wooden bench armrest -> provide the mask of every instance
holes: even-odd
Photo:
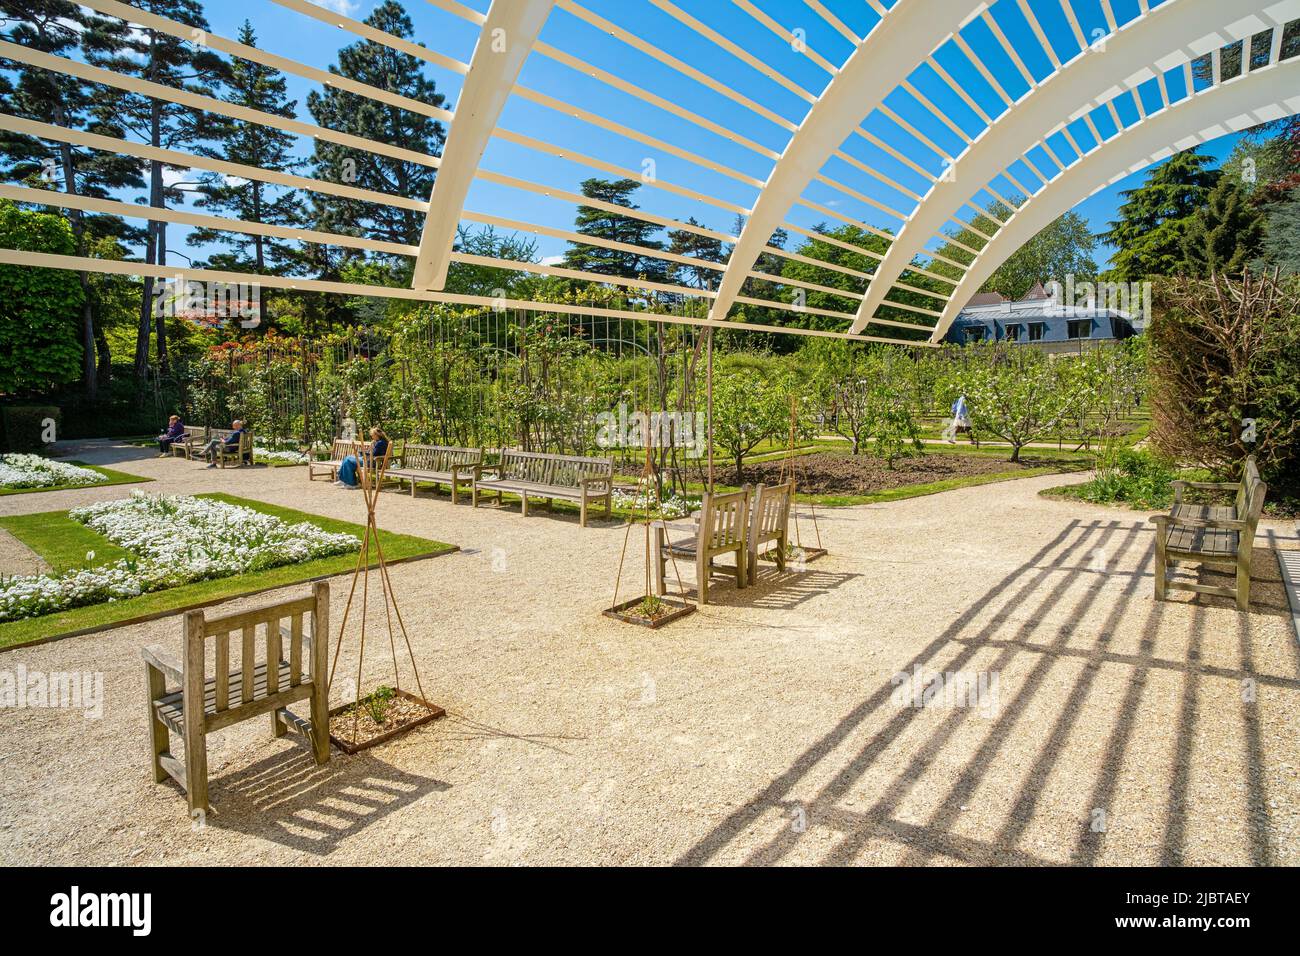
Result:
[[[1167,526],[1174,526],[1192,528],[1202,528],[1244,531],[1247,525],[1244,521],[1236,519],[1207,519],[1184,517],[1177,517],[1170,515],[1157,515],[1149,517],[1149,521],[1155,524],[1162,530]]]
[[[579,487],[584,489],[590,484],[599,484],[607,486],[612,486],[612,477],[606,476],[587,476],[579,479]]]
[[[484,467],[481,463],[460,463],[451,466],[451,472],[454,478],[458,479],[462,477],[462,473],[466,473],[471,477],[477,480],[479,478]]]
[[[183,671],[181,663],[160,645],[154,644],[141,649],[141,656],[147,665],[155,668],[178,684],[183,684]]]

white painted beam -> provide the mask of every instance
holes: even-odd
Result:
[[[440,289],[445,285],[452,247],[470,185],[520,71],[554,6],[554,0],[494,0],[484,21],[443,151],[443,164],[435,181],[414,270],[413,288]]]
[[[962,279],[954,291],[931,337],[931,343],[939,343],[964,305],[994,271],[1023,244],[1065,212],[1100,189],[1173,154],[1236,131],[1300,113],[1300,58],[1295,58],[1250,72],[1181,100],[1090,152],[1027,203],[997,236]]]
[[[903,270],[973,193],[1001,174],[1010,177],[1007,169],[1061,123],[1061,117],[1074,118],[1098,106],[1098,98],[1109,95],[1138,80],[1150,78],[1154,50],[1170,51],[1156,62],[1157,69],[1169,69],[1233,38],[1220,23],[1223,10],[1219,0],[1171,0],[1126,23],[1108,40],[1104,51],[1077,56],[1047,79],[988,127],[954,163],[950,176],[936,182],[891,245],[860,306],[854,330],[862,329],[881,305]],[[1275,0],[1238,0],[1242,7],[1249,7],[1261,18],[1288,14],[1278,6],[1300,8],[1300,0],[1291,0],[1279,6]],[[1248,29],[1254,18],[1245,18],[1232,28]]]
[[[900,0],[852,53],[808,113],[767,180],[731,254],[710,315],[717,319],[725,318],[765,245],[809,183],[839,146],[882,101],[900,77],[905,76],[984,5],[974,0]]]

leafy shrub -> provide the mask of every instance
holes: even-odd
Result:
[[[1143,449],[1122,448],[1112,454],[1107,454],[1099,464],[1096,477],[1083,485],[1075,486],[1074,493],[1079,498],[1096,503],[1110,503],[1123,502],[1140,509],[1155,510],[1166,508],[1173,502],[1172,483],[1177,473],[1170,461]]]
[[[63,434],[59,431],[60,411],[57,407],[47,406],[8,406],[3,408],[0,418],[3,422],[4,446],[7,450],[14,452],[35,452],[43,450],[47,444],[44,438],[46,430],[45,422],[50,419],[54,420],[56,434]]]

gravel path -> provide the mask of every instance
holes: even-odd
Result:
[[[1297,547],[1293,525],[1265,525],[1258,543],[1253,613],[1241,616],[1228,601],[1182,594],[1160,605],[1151,600],[1151,530],[1143,515],[1036,497],[1063,478],[1046,476],[819,514],[829,556],[785,577],[765,566],[758,588],[737,592],[719,578],[716,604],[655,633],[603,619],[625,531],[612,523],[579,530],[575,519],[384,494],[380,526],[455,542],[464,552],[393,568],[427,695],[452,715],[381,748],[316,769],[297,738],[272,739],[262,719],[210,737],[213,814],[205,831],[192,832],[179,791],[148,779],[140,647],[155,642],[180,651],[177,617],[0,654],[0,670],[103,672],[103,718],[65,710],[0,710],[0,863],[524,864],[887,863],[1300,864],[1300,657],[1269,546]],[[159,479],[147,492],[222,491],[359,521],[362,498],[307,479],[303,468],[216,471],[102,444],[77,448],[78,458]],[[917,668],[986,677],[981,706],[913,706],[897,699],[894,676]],[[113,487],[0,498],[0,514],[61,509],[130,492]],[[365,685],[387,679],[384,659],[368,652]],[[249,607],[304,590],[299,587],[239,602]],[[332,581],[336,622],[348,579]]]

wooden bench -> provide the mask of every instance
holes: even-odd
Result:
[[[665,594],[664,581],[667,563],[675,557],[684,557],[695,563],[698,599],[701,605],[708,603],[709,578],[716,570],[735,574],[737,589],[745,587],[749,576],[747,570],[749,549],[748,536],[752,520],[749,506],[750,490],[743,490],[724,494],[704,494],[697,525],[690,537],[674,541],[668,538],[666,522],[658,522],[654,575],[657,594]],[[730,553],[735,555],[735,569],[713,564],[715,558]]]
[[[1169,588],[1226,597],[1235,597],[1238,609],[1244,611],[1249,609],[1250,569],[1256,528],[1267,493],[1267,485],[1260,479],[1254,456],[1246,458],[1241,482],[1174,482],[1175,501],[1169,514],[1152,516],[1149,520],[1156,525],[1155,598],[1163,601]],[[1168,579],[1168,568],[1181,562],[1236,568],[1236,587],[1208,585]],[[1236,491],[1236,501],[1230,506],[1203,505],[1183,503],[1183,493],[1188,488],[1219,491]]]
[[[496,492],[498,506],[505,491],[521,496],[522,514],[527,515],[529,497],[546,499],[549,507],[555,497],[580,503],[580,525],[586,527],[589,502],[604,500],[606,518],[612,513],[613,459],[563,455],[502,449],[498,465],[482,465],[472,487],[472,504],[477,507],[481,492]],[[493,477],[483,478],[483,472],[493,472]]]
[[[238,466],[253,465],[253,454],[254,438],[252,433],[247,430],[241,435],[238,447],[228,446],[225,441],[234,433],[234,429],[209,429],[209,441],[220,438],[222,443],[215,449],[215,459],[218,465],[222,468],[226,467],[226,461],[234,460]]]
[[[786,553],[788,546],[788,532],[789,516],[794,490],[794,484],[792,480],[773,486],[758,485],[752,494],[751,521],[747,541],[747,567],[749,584],[756,583],[759,552],[761,546],[769,542],[776,543],[775,556],[778,571],[784,571],[786,566]]]
[[[191,460],[195,451],[200,450],[207,443],[209,430],[207,426],[184,426],[184,434],[182,438],[170,444],[169,450],[173,456],[181,456]]]
[[[318,474],[324,472],[331,481],[337,480],[337,472],[344,459],[358,447],[368,450],[368,444],[345,439],[335,439],[331,445],[330,459],[326,461],[312,461],[308,463],[308,473],[309,481],[314,479]]]
[[[183,661],[177,661],[158,644],[142,648],[147,684],[148,721],[154,782],[162,783],[170,776],[185,790],[192,817],[201,818],[208,810],[206,734],[269,712],[273,736],[283,736],[290,728],[302,733],[311,741],[316,762],[323,765],[329,758],[327,651],[329,588],[326,582],[317,582],[308,596],[253,610],[207,619],[202,609],[189,611],[184,616],[185,637]],[[308,699],[310,719],[300,718],[285,709],[290,704]],[[184,741],[184,760],[175,759],[170,750],[170,733],[175,733]],[[231,669],[232,636],[238,634],[239,668]],[[207,676],[208,643],[213,645],[213,676]],[[257,628],[264,628],[263,641],[257,641]],[[258,662],[257,647],[266,649]]]
[[[402,451],[399,464],[386,470],[385,477],[395,480],[400,485],[403,480],[410,483],[411,496],[415,498],[417,482],[421,481],[447,485],[451,488],[452,504],[458,503],[459,488],[463,485],[471,486],[480,477],[483,453],[480,449],[407,443]]]

